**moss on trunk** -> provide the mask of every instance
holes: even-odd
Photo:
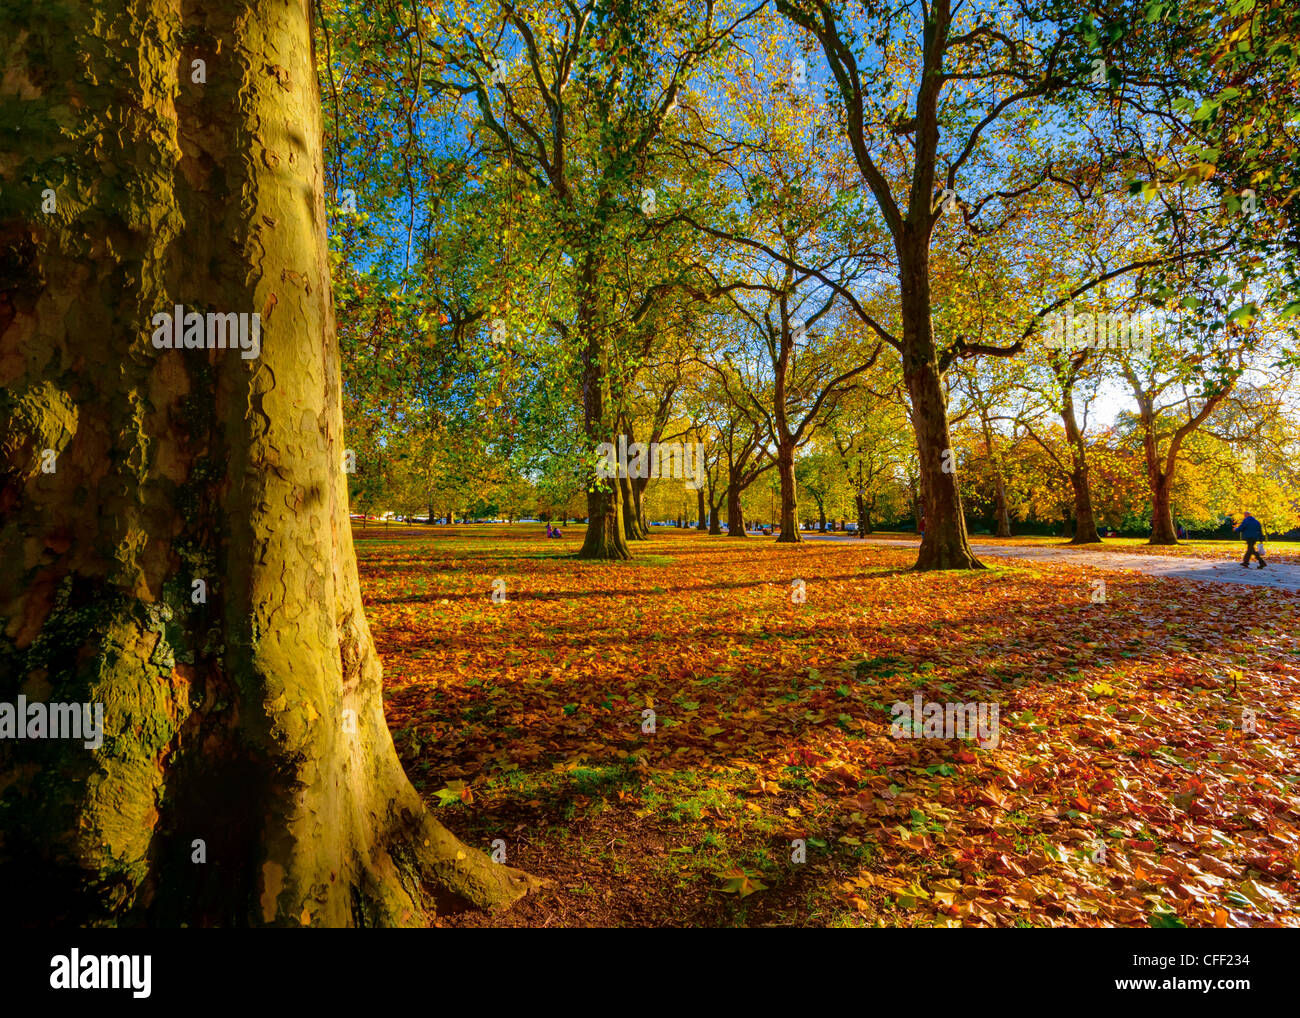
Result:
[[[535,882],[459,843],[429,816],[398,762],[383,713],[379,664],[361,607],[343,472],[339,367],[325,241],[320,122],[309,4],[300,0],[205,6],[118,1],[49,10],[38,33],[0,13],[0,38],[8,39],[0,115],[32,126],[16,159],[0,162],[0,391],[0,561],[0,697],[104,704],[104,738],[97,749],[69,740],[0,743],[0,865],[30,903],[29,921],[96,924],[417,925],[450,902],[487,907],[513,902]],[[261,314],[261,350],[253,359],[231,349],[157,349],[151,341],[153,314],[179,306],[201,313]],[[57,212],[41,212],[44,189],[56,194]],[[54,472],[39,469],[44,449],[55,450]],[[206,81],[193,81],[192,61],[206,61]]]

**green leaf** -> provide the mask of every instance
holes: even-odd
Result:
[[[768,887],[756,878],[748,875],[743,869],[735,868],[727,871],[713,873],[716,877],[724,881],[724,885],[719,890],[723,893],[737,893],[742,899],[755,892],[768,889]]]
[[[1148,918],[1150,928],[1187,928],[1185,923],[1171,910],[1158,910],[1152,912]]]

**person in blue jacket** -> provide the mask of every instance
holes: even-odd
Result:
[[[1242,568],[1249,568],[1249,561],[1253,554],[1258,561],[1260,569],[1265,568],[1265,562],[1260,552],[1256,549],[1256,545],[1263,540],[1263,528],[1259,521],[1248,512],[1246,512],[1241,522],[1234,528],[1234,532],[1240,532],[1246,543],[1246,550],[1242,563]]]

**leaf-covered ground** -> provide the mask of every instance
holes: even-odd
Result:
[[[582,527],[548,541],[539,526],[376,529],[355,530],[367,612],[385,664],[387,716],[409,773],[442,820],[462,838],[554,883],[500,916],[468,914],[442,920],[456,925],[1152,925],[1229,926],[1300,925],[1299,594],[1107,572],[1105,603],[1092,603],[1094,568],[1014,563],[971,574],[912,574],[914,548],[739,540],[660,528],[628,564],[577,562]],[[926,702],[997,702],[1000,742],[890,737],[890,706],[919,692]],[[492,602],[493,580],[504,580],[505,603]],[[796,579],[804,581],[805,602],[791,603]],[[655,733],[644,733],[645,710],[654,710]]]

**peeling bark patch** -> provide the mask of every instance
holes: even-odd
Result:
[[[260,901],[264,923],[272,923],[276,915],[276,902],[283,887],[285,871],[283,867],[273,861],[267,861],[262,870],[263,890]]]
[[[287,69],[279,65],[266,65],[266,69],[269,74],[275,77],[280,87],[286,91],[290,91],[290,77]]]

